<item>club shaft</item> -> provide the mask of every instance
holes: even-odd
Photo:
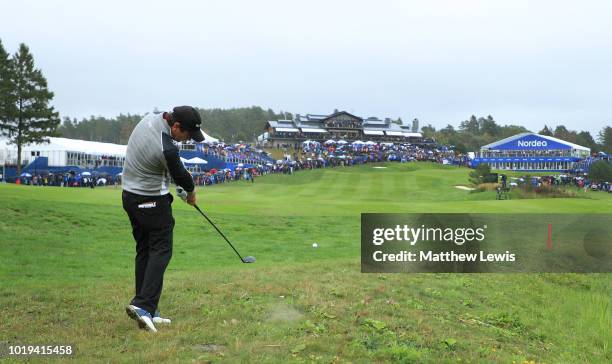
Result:
[[[215,229],[225,240],[230,246],[238,256],[243,263],[245,261],[244,260],[237,250],[235,248],[227,238],[217,227],[196,204],[194,206],[200,213]]]

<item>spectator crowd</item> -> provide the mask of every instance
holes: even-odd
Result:
[[[465,155],[457,154],[452,147],[432,144],[423,144],[419,145],[406,143],[376,142],[355,141],[351,143],[341,140],[329,140],[322,143],[317,141],[307,140],[301,144],[300,148],[291,155],[286,153],[283,159],[275,160],[266,152],[244,143],[229,145],[222,143],[203,144],[195,146],[182,147],[185,150],[196,149],[206,157],[215,157],[225,162],[230,168],[203,168],[192,172],[196,185],[203,186],[240,181],[254,182],[258,176],[273,174],[292,174],[297,171],[321,168],[334,168],[389,161],[403,163],[417,161],[427,161],[444,164],[459,165],[468,165],[470,159]],[[80,187],[92,187],[105,185],[116,185],[121,183],[121,174],[115,175],[93,173],[88,172],[78,173],[71,171],[63,174],[41,173],[33,176],[27,173],[23,173],[18,183],[41,186]],[[612,192],[612,184],[607,182],[595,184],[590,181],[584,172],[580,175],[564,175],[536,177],[511,178],[511,186],[529,183],[534,186],[547,185],[573,185],[580,188]]]

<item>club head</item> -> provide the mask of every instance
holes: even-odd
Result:
[[[243,263],[254,263],[256,260],[256,258],[252,256],[248,256],[243,259]]]

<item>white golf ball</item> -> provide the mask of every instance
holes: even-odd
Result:
[[[317,243],[313,243],[312,246],[313,248],[317,248],[318,246],[318,244]]]

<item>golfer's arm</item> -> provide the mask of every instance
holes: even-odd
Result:
[[[195,186],[191,175],[184,167],[183,163],[181,162],[178,148],[172,143],[166,135],[162,135],[163,143],[163,153],[169,173],[176,184],[182,187],[188,192],[193,192]]]
[[[175,183],[183,188],[188,192],[192,192],[194,189],[194,183],[191,175],[184,167],[181,161],[179,156],[178,149],[174,150],[164,150],[164,155],[169,172]]]

